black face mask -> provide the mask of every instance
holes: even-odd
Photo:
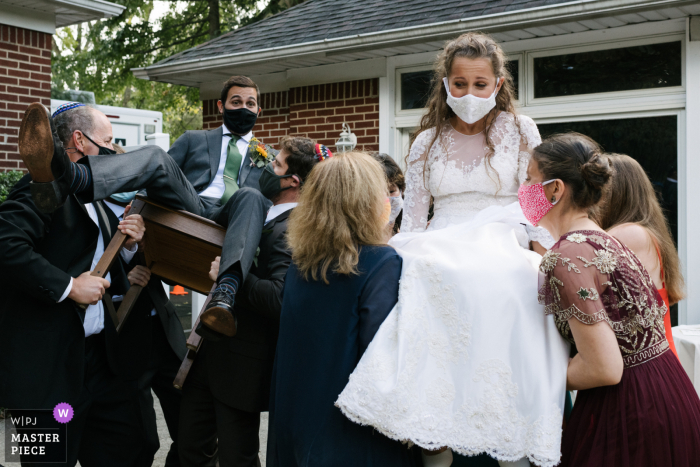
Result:
[[[277,195],[283,191],[293,187],[289,186],[284,188],[281,187],[281,179],[292,177],[292,174],[284,175],[280,176],[275,173],[271,164],[268,164],[263,171],[259,179],[260,191],[265,197],[271,200]]]
[[[223,119],[226,128],[234,134],[243,136],[252,130],[256,122],[258,114],[245,108],[233,109],[233,110],[224,108]]]
[[[115,155],[116,151],[115,150],[104,147],[98,144],[90,138],[85,134],[83,132],[83,136],[84,136],[93,144],[99,148],[98,155]]]

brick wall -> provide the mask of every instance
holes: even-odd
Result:
[[[263,111],[254,128],[254,134],[264,143],[276,146],[281,136],[289,134],[310,137],[334,150],[343,122],[347,122],[359,140],[356,149],[366,151],[378,151],[379,113],[378,79],[362,80],[294,88],[288,91],[262,94],[260,103]],[[203,101],[203,129],[212,129],[220,126],[223,122],[216,105],[216,99]]]
[[[51,62],[51,35],[6,25],[0,25],[0,171],[16,170],[24,167],[19,156],[17,145],[20,123],[27,105],[34,102],[40,102],[50,108]]]

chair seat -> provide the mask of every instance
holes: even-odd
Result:
[[[213,221],[191,213],[168,208],[151,201],[145,196],[137,195],[136,199],[145,203],[140,211],[146,226],[144,253],[147,267],[155,274],[167,281],[179,284],[203,294],[208,294],[213,284],[208,275],[212,261],[221,254],[225,233],[225,229]]]

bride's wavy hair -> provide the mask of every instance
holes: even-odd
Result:
[[[507,67],[507,57],[501,48],[492,37],[486,34],[477,32],[468,32],[447,43],[435,62],[430,95],[426,112],[421,119],[419,129],[410,136],[410,147],[420,133],[435,128],[435,133],[424,154],[425,160],[424,164],[427,165],[427,154],[441,136],[445,126],[455,114],[446,102],[447,94],[442,80],[450,75],[455,58],[463,58],[476,59],[483,58],[489,60],[496,78],[504,78],[504,82],[496,97],[496,106],[487,114],[485,132],[487,147],[486,162],[488,169],[493,170],[490,160],[494,152],[494,144],[491,137],[491,129],[500,111],[512,113],[519,131],[520,127],[514,105],[514,88],[513,79]],[[405,155],[407,165],[409,155]]]
[[[292,251],[292,259],[306,279],[321,280],[328,284],[327,271],[348,275],[358,273],[359,251],[362,245],[374,245],[385,244],[384,237],[386,221],[383,217],[388,194],[386,177],[381,164],[370,155],[360,152],[340,153],[315,166],[310,173],[301,191],[298,205],[290,215],[287,234],[288,243]]]

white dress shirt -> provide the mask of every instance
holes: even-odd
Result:
[[[299,204],[294,202],[292,203],[285,203],[272,206],[268,212],[265,222],[265,225],[278,216],[287,211],[292,209]]]
[[[95,305],[89,305],[86,310],[84,324],[85,337],[101,332],[104,328],[104,308],[101,300]],[[98,239],[90,270],[93,271],[104,252],[104,242],[95,207],[90,203],[84,205],[91,219],[98,226]],[[120,253],[122,257],[126,262],[130,262],[139,247],[135,245],[133,250],[128,250],[124,247]],[[72,289],[73,281],[72,277],[68,286],[58,303],[62,302],[69,294]],[[108,273],[105,279],[111,283],[111,275]]]
[[[208,187],[198,195],[218,199],[222,197],[225,191],[225,186],[223,176],[227,158],[227,149],[231,136],[226,134],[231,132],[222,124],[222,128],[224,135],[222,139],[221,154],[218,169],[213,179]],[[246,161],[246,155],[249,143],[253,136],[252,131],[247,134],[239,138],[236,144],[238,149],[242,156],[241,165],[241,169]],[[236,182],[239,183],[241,170],[239,169],[239,178]]]

